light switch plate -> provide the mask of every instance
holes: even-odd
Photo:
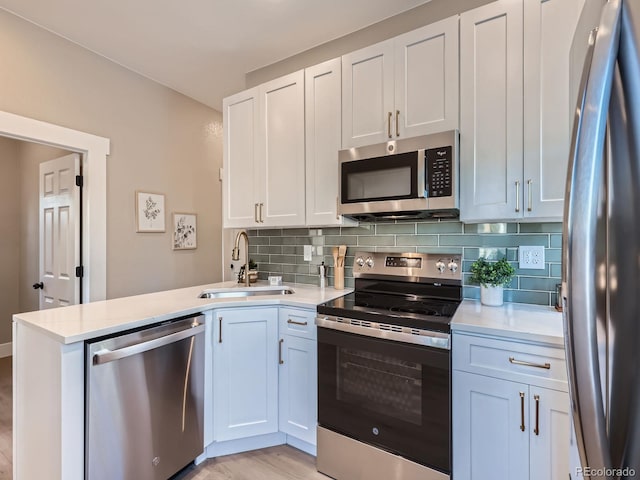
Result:
[[[545,252],[543,246],[519,246],[519,269],[545,269]]]
[[[312,249],[313,249],[312,245],[304,245],[304,261],[311,261],[312,259]]]

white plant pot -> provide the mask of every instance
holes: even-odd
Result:
[[[481,304],[489,306],[503,306],[503,286],[481,286]]]

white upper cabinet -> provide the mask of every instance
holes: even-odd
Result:
[[[259,126],[259,93],[256,87],[223,99],[223,129],[224,133],[223,150],[223,217],[224,227],[245,227],[256,223],[257,218],[257,205],[259,201],[259,161],[256,142]]]
[[[522,82],[522,2],[510,0],[499,0],[462,14],[460,20],[460,214],[462,221],[515,218],[522,214],[522,206],[523,89]]]
[[[305,175],[304,102],[304,72],[301,70],[259,86],[261,118],[259,136],[259,151],[263,156],[262,163],[263,196],[258,208],[260,226],[282,226],[305,225]]]
[[[564,191],[572,122],[576,99],[571,97],[569,53],[576,25],[584,0],[499,0],[462,14],[460,22],[460,98],[461,220],[468,222],[528,219],[558,221],[562,220]]]
[[[525,217],[554,217],[561,219],[563,212],[566,176],[569,154],[572,124],[577,100],[571,96],[571,81],[575,82],[580,78],[570,78],[570,50],[575,30],[585,0],[526,0],[524,5],[524,149]]]
[[[454,16],[394,38],[342,56],[342,148],[348,148],[378,143],[397,138],[409,137],[457,128],[458,122],[458,17]]]
[[[454,16],[396,37],[395,42],[395,105],[394,120],[398,123],[393,129],[398,137],[409,137],[449,130],[458,128],[459,73],[458,64],[459,40],[458,30],[459,26],[459,16]]]
[[[340,57],[305,69],[305,84],[306,178],[306,224],[311,225],[341,225],[352,222],[337,213],[339,189],[338,152],[341,147],[341,64]]]
[[[342,144],[343,148],[355,147],[382,142],[389,139],[392,135],[391,131],[392,113],[394,109],[394,76],[393,59],[394,53],[393,40],[388,40],[362,49],[343,56],[342,61],[342,120]]]
[[[304,71],[298,71],[227,98],[223,102],[224,139],[223,160],[223,227],[228,228],[305,225],[305,210]]]

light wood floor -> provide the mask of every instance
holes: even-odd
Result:
[[[0,480],[11,480],[12,474],[12,366],[11,357],[0,358]]]
[[[315,458],[303,452],[288,446],[278,446],[246,453],[210,459],[182,473],[176,480],[317,480],[328,480],[329,478],[317,472],[315,466]],[[11,357],[0,358],[0,480],[11,480],[12,476],[12,390]]]

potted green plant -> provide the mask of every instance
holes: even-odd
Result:
[[[482,257],[472,263],[470,270],[471,272],[471,282],[481,285],[481,303],[490,306],[501,306],[503,303],[503,287],[511,281],[515,274],[515,269],[507,262],[506,257],[495,262],[490,262]]]

